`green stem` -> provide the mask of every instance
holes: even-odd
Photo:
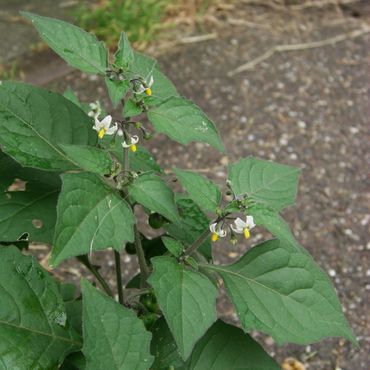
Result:
[[[210,231],[208,228],[203,231],[203,232],[192,244],[191,246],[184,251],[183,256],[184,257],[189,256],[195,252],[203,243],[209,236],[210,235]],[[211,223],[216,223],[220,222],[223,218],[224,217],[219,217],[213,222]]]
[[[119,303],[123,304],[124,303],[123,290],[122,276],[121,265],[121,261],[120,254],[118,251],[114,250],[115,263],[116,269],[116,273],[117,289],[118,293]]]
[[[93,264],[91,264],[87,256],[83,255],[84,256],[78,256],[77,259],[90,271],[99,282],[104,290],[109,296],[114,297],[113,293],[109,286],[102,276],[100,274]]]
[[[148,266],[146,262],[144,251],[142,247],[140,234],[138,230],[136,225],[134,225],[135,243],[134,241],[137,257],[138,255],[138,259],[140,270],[141,276],[140,287],[142,288],[145,286],[147,278],[149,277],[150,273],[149,267]]]
[[[150,274],[150,271],[148,266],[146,262],[144,251],[142,247],[141,241],[140,234],[137,228],[136,223],[134,226],[134,234],[135,240],[134,242],[139,264],[141,276],[141,280],[140,285],[142,289],[145,285],[147,279]],[[124,167],[123,169],[125,174],[127,174],[129,170],[129,148],[124,148],[123,151],[123,155]],[[129,127],[127,131],[129,135]]]

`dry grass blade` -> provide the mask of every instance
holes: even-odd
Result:
[[[244,64],[229,72],[227,76],[233,76],[239,73],[250,70],[254,68],[259,64],[264,61],[268,59],[276,53],[281,52],[285,52],[298,51],[316,48],[334,44],[350,39],[356,38],[360,36],[364,35],[370,32],[370,26],[365,25],[360,29],[354,30],[346,33],[322,40],[312,42],[295,44],[277,45],[271,48],[261,55],[254,59]]]

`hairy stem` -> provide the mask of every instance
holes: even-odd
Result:
[[[120,254],[118,251],[114,250],[115,263],[116,269],[116,273],[117,289],[119,301],[119,303],[123,304],[124,303],[123,288],[122,280],[121,261]]]

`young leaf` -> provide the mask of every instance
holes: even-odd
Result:
[[[83,111],[70,101],[61,95],[40,88],[25,84],[10,82],[3,82],[0,86],[0,142],[2,150],[14,158],[24,166],[32,167],[49,170],[68,170],[76,168],[77,164],[67,157],[58,144],[94,145],[96,141],[96,134],[92,128],[92,120]]]
[[[161,178],[151,173],[146,173],[141,175],[128,186],[129,194],[134,200],[150,210],[159,213],[168,219],[176,222],[179,221],[179,215],[174,200],[174,196],[172,191]]]
[[[125,68],[129,68],[132,64],[134,61],[134,53],[132,49],[129,41],[125,33],[121,31],[121,33],[118,45],[118,49],[116,53],[115,54],[115,60],[114,64],[118,67]]]
[[[134,238],[133,231],[134,218],[130,206],[117,194],[113,190],[103,183],[98,176],[90,173],[68,173],[61,176],[63,184],[57,207],[57,221],[53,248],[49,263],[55,266],[67,258],[89,253],[88,251],[104,249],[110,247],[120,251],[126,241],[132,242]]]
[[[207,331],[205,335],[196,345],[191,356],[187,362],[184,370],[243,370],[279,370],[280,366],[265,352],[261,346],[248,335],[243,333],[241,329],[219,320]]]
[[[162,237],[162,240],[166,248],[170,253],[176,257],[178,257],[182,254],[183,250],[183,246],[182,243],[175,239],[168,237]]]
[[[42,39],[62,58],[71,66],[84,72],[104,75],[108,66],[108,52],[102,43],[97,40],[95,36],[69,23],[56,19],[41,16],[27,12],[21,12],[21,15],[30,20],[38,31]]]
[[[129,82],[124,80],[125,81],[110,80],[109,78],[105,78],[105,80],[109,96],[112,103],[113,107],[115,107],[120,103],[121,99],[125,96],[128,91],[130,87],[130,86]]]
[[[154,270],[149,279],[149,283],[153,286],[159,304],[162,310],[169,327],[176,341],[181,357],[185,360],[188,358],[196,342],[216,319],[216,304],[217,290],[207,277],[199,273],[186,268],[178,263],[173,257],[152,257],[152,262]]]
[[[22,234],[26,233],[28,241],[51,243],[52,241],[56,219],[56,209],[57,199],[60,188],[60,180],[57,173],[37,170],[28,168],[23,168],[11,158],[1,152],[0,161],[0,187],[4,187],[0,193],[0,240],[4,242],[16,242]],[[26,182],[25,188],[3,192],[17,179]]]
[[[356,342],[354,337],[342,312],[340,304],[330,281],[326,275],[307,253],[303,253],[281,245],[288,241],[270,240],[253,248],[248,252],[236,263],[226,266],[201,266],[216,271],[221,275],[225,283],[225,287],[235,306],[243,328],[246,332],[255,329],[271,335],[279,343],[290,342],[300,344],[306,344],[314,342],[326,337],[341,336]]]
[[[184,145],[194,141],[198,141],[207,143],[219,151],[224,152],[224,148],[217,131],[211,120],[206,116],[204,112],[192,102],[180,97],[171,97],[159,105],[153,108],[148,111],[148,117],[156,130],[167,135],[172,139]]]
[[[189,195],[191,199],[201,207],[207,210],[214,212],[219,205],[221,200],[221,193],[217,185],[210,180],[201,175],[190,171],[182,170],[174,168],[174,172],[178,179],[181,183]]]
[[[0,248],[0,327],[1,339],[0,354],[2,369],[51,369],[58,368],[67,354],[79,349],[81,344],[79,335],[72,329],[67,318],[64,304],[56,283],[45,270],[41,268],[33,257],[23,255],[14,247]]]
[[[80,168],[84,170],[102,175],[109,174],[112,168],[112,161],[110,157],[107,152],[101,149],[95,147],[89,146],[84,146],[64,144],[60,144],[60,146],[69,158],[71,158]]]
[[[186,245],[191,245],[205,230],[209,228],[210,221],[197,205],[189,198],[179,196],[175,199],[180,212],[180,222],[172,223],[164,225],[165,230],[173,237],[181,241]],[[202,244],[197,251],[200,251],[207,260],[212,260],[212,250],[210,236]]]
[[[275,163],[250,157],[240,160],[229,167],[229,178],[233,190],[237,195],[241,195],[245,194],[256,202],[261,203],[278,211],[294,203],[297,192],[298,179],[299,175],[299,169],[294,167]]]
[[[99,370],[103,369],[116,370],[148,370],[153,362],[153,358],[150,353],[150,346],[151,334],[147,332],[141,320],[137,318],[133,312],[119,304],[104,294],[100,292],[85,280],[82,280],[83,309],[83,325],[84,341],[83,352],[85,356],[88,370]]]

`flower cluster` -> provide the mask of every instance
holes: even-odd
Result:
[[[121,143],[123,148],[129,148],[132,152],[136,152],[139,139],[137,135],[130,136],[127,134],[125,134],[123,129],[118,127],[118,123],[116,122],[112,125],[112,116],[108,115],[101,120],[99,118],[102,112],[102,110],[99,102],[97,101],[90,104],[90,110],[87,115],[94,118],[94,124],[93,128],[98,134],[99,139],[103,139],[105,135],[112,135],[125,136],[125,140]],[[148,96],[152,95],[151,85],[152,86],[154,82],[153,76],[152,75],[148,81],[141,78],[132,80],[133,88],[133,94],[139,94],[144,93]]]
[[[234,233],[239,234],[243,234],[247,240],[250,236],[250,230],[256,226],[253,219],[253,216],[247,216],[245,221],[240,218],[239,217],[235,219],[234,224],[230,225],[233,234]],[[217,222],[210,225],[209,228],[211,232],[211,239],[213,242],[217,241],[220,237],[224,237],[227,235],[227,231],[222,228],[223,225],[218,224]]]

